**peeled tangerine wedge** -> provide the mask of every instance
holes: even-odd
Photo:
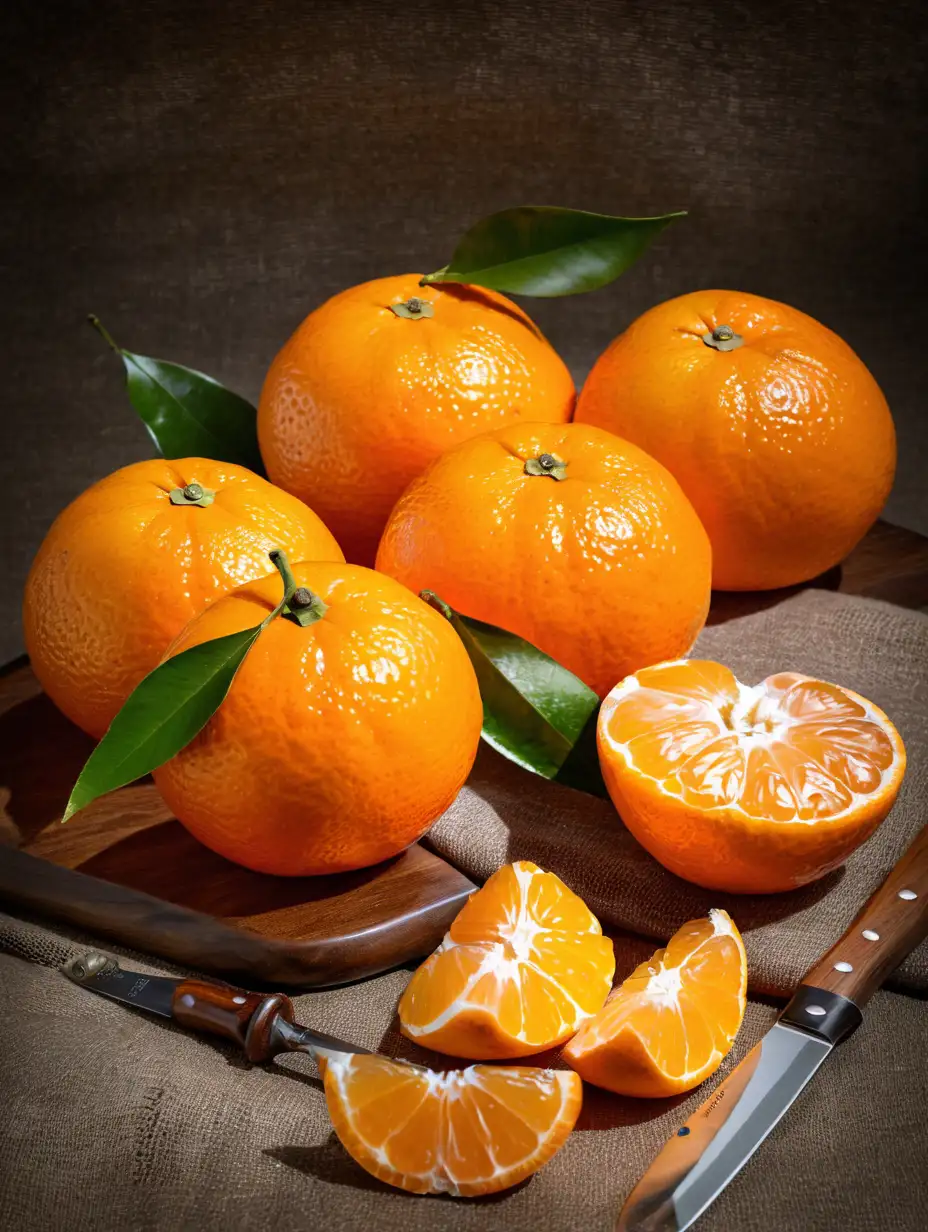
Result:
[[[557,1152],[572,1130],[581,1109],[582,1085],[577,1073],[520,1067],[475,1066],[444,1074],[415,1068],[377,1056],[337,1053],[321,1063],[330,1118],[341,1142],[363,1168],[386,1183],[417,1193],[447,1193],[453,1196],[477,1196],[510,1187],[535,1172]]]
[[[649,961],[641,964],[568,1044],[561,1055],[584,1080],[620,1094],[648,1098],[671,1096],[691,1089],[713,1074],[731,1048],[745,1013],[747,974],[745,952],[738,930],[726,912],[712,909],[708,919],[693,920],[683,926]]]
[[[708,888],[737,892],[777,892],[801,886],[836,868],[875,830],[895,802],[905,771],[905,750],[899,734],[882,710],[852,691],[789,671],[773,675],[753,688],[740,683],[729,669],[715,662],[692,660],[664,663],[627,677],[605,698],[598,721],[599,757],[608,791],[628,829],[650,853],[675,874]]]
[[[561,1044],[603,1005],[611,987],[615,964],[612,942],[603,936],[600,924],[580,898],[557,877],[524,860],[501,868],[470,899],[455,919],[441,945],[415,973],[398,1004],[402,1034],[428,1048],[471,1059],[502,1059],[532,1054]]]

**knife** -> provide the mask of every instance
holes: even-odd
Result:
[[[72,959],[60,970],[77,984],[112,1000],[174,1021],[187,1028],[219,1036],[238,1045],[250,1062],[261,1064],[284,1052],[305,1052],[317,1059],[319,1054],[346,1053],[372,1055],[370,1051],[321,1032],[300,1025],[294,1021],[294,1008],[289,998],[282,993],[262,994],[204,981],[145,975],[123,969],[115,959],[99,952],[91,952]],[[418,1069],[424,1068],[404,1061],[406,1065]]]
[[[842,937],[808,972],[774,1026],[662,1149],[626,1201],[618,1218],[615,1232],[684,1232],[703,1212],[744,1165],[782,1117],[836,1045],[860,1025],[864,1005],[902,959],[928,935],[928,829],[926,825]]]

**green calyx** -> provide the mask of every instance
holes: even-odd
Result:
[[[542,453],[536,458],[530,458],[525,461],[524,470],[525,474],[532,476],[545,476],[561,482],[567,478],[567,463],[554,454]]]
[[[327,610],[327,606],[321,598],[306,587],[298,587],[284,552],[276,549],[270,552],[270,558],[280,574],[284,584],[284,598],[278,608],[284,617],[304,628],[323,618]]]
[[[415,320],[434,317],[434,307],[432,303],[414,296],[403,302],[389,305],[395,315],[404,319]]]
[[[191,482],[183,487],[172,490],[169,495],[172,504],[202,507],[206,507],[212,504],[215,498],[215,492],[205,488],[197,482]]]
[[[704,344],[720,352],[727,352],[735,350],[743,344],[743,337],[735,333],[730,325],[720,325],[710,332],[701,336]]]

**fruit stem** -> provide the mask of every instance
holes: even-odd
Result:
[[[390,308],[396,316],[410,320],[418,320],[434,317],[434,308],[431,302],[412,295],[406,302],[390,304]]]
[[[194,480],[180,488],[172,489],[169,495],[171,503],[175,505],[197,506],[203,508],[212,504],[215,498],[215,491],[205,488]]]
[[[275,611],[283,610],[283,616],[305,628],[322,618],[328,609],[322,598],[305,587],[298,587],[286,556],[282,550],[274,549],[269,554],[271,560],[279,572],[284,585],[284,599]]]
[[[95,314],[90,313],[87,319],[113,351],[117,354],[122,355],[122,350],[117,344],[99,319]]]
[[[544,452],[536,458],[530,458],[525,461],[524,472],[531,476],[546,476],[561,481],[567,478],[566,471],[567,463],[554,454]]]
[[[731,326],[726,324],[717,325],[710,333],[702,335],[703,342],[708,346],[719,351],[724,352],[735,350],[743,344],[743,337],[735,333]]]

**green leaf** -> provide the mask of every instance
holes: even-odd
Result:
[[[557,297],[594,290],[616,279],[639,258],[653,239],[674,219],[685,215],[685,211],[647,218],[625,218],[553,207],[523,206],[493,214],[474,225],[461,239],[448,266],[422,279],[424,284],[446,282],[476,284],[501,291],[535,297]]]
[[[598,696],[573,674],[524,639],[490,625],[459,614],[431,591],[422,591],[423,599],[447,617],[460,637],[474,666],[484,707],[483,738],[501,754],[534,773],[601,795],[606,795],[595,750],[595,723],[599,705]]]
[[[124,363],[130,402],[146,426],[161,454],[166,458],[205,457],[244,466],[261,475],[264,471],[257,441],[256,410],[249,402],[204,374],[180,365],[132,353],[118,346],[94,315],[89,320]]]
[[[138,779],[168,761],[198,734],[225,698],[236,673],[267,621],[260,625],[196,645],[167,660],[147,675],[130,695],[86,763],[72,791],[62,821],[67,821],[72,815],[98,797]]]

